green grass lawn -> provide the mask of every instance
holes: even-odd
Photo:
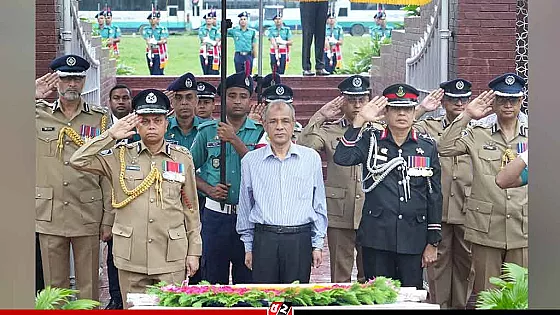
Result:
[[[167,75],[181,75],[187,72],[191,72],[195,75],[202,75],[199,59],[199,45],[197,36],[193,35],[171,35],[168,41],[169,61],[164,73]],[[123,35],[119,46],[121,62],[126,65],[134,68],[133,75],[149,75],[145,54],[145,41],[139,36],[127,35]],[[293,75],[299,75],[302,73],[301,64],[301,46],[302,38],[301,34],[294,34],[294,43],[291,50],[291,61],[286,70],[286,74]],[[343,62],[349,62],[353,51],[356,51],[359,46],[363,45],[369,41],[371,37],[357,37],[347,36],[344,38],[343,53]],[[262,73],[266,74],[271,72],[268,41],[263,42],[263,50]],[[235,72],[233,60],[234,50],[233,38],[228,38],[227,48],[229,52],[228,55],[227,74],[231,74]],[[312,67],[314,67],[314,54],[312,45]],[[257,73],[258,65],[254,65],[254,69],[253,74]]]

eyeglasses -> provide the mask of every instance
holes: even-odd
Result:
[[[463,104],[467,104],[470,100],[470,97],[450,97],[446,96],[445,99],[446,101],[451,103],[456,104],[460,102]]]
[[[495,101],[498,106],[502,106],[507,104],[508,103],[515,105],[520,99],[520,97],[515,97],[507,96],[509,97],[503,96],[497,96]]]

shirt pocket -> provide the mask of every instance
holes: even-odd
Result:
[[[468,228],[481,232],[488,233],[491,221],[492,211],[493,213],[493,207],[492,203],[482,201],[471,198],[467,198],[466,205],[467,210],[465,226]]]
[[[112,228],[113,240],[114,245],[113,246],[113,255],[121,258],[126,260],[130,260],[131,258],[132,243],[133,227],[123,225],[119,223],[115,223]]]
[[[80,197],[81,207],[80,212],[82,219],[83,224],[99,223],[101,221],[103,213],[103,195],[101,189],[93,189],[80,192]]]
[[[482,165],[482,170],[483,174],[495,176],[497,170],[501,164],[502,153],[496,148],[495,150],[479,149],[478,156]]]
[[[343,188],[325,186],[326,199],[327,203],[327,210],[329,215],[336,216],[343,216],[345,208],[345,201],[347,189]]]
[[[169,239],[168,240],[166,257],[166,261],[170,262],[175,261],[181,260],[185,260],[187,255],[188,249],[188,245],[185,227],[183,224],[178,227],[169,229],[168,232]]]
[[[41,221],[45,221],[49,222],[52,220],[53,200],[53,188],[49,187],[36,187],[36,192],[35,196],[36,200],[36,220]]]
[[[50,157],[55,157],[57,150],[57,143],[58,135],[56,131],[48,132],[38,131],[38,136],[37,134],[38,139],[37,148],[36,147],[37,153],[36,151],[37,156]]]

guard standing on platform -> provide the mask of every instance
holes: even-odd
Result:
[[[503,190],[496,185],[495,177],[502,168],[526,150],[528,145],[528,126],[520,121],[519,114],[523,98],[523,88],[526,82],[523,78],[513,73],[505,73],[492,80],[488,85],[491,91],[485,91],[467,105],[464,111],[446,128],[439,141],[439,152],[442,157],[452,157],[467,154],[471,157],[473,178],[471,193],[466,202],[465,240],[471,243],[472,260],[475,274],[473,294],[475,294],[493,287],[488,280],[500,276],[504,262],[511,262],[524,267],[528,267],[528,193],[527,186]],[[476,120],[484,117],[493,111],[497,116],[497,121],[488,125],[483,123],[475,122],[469,126],[472,119]]]
[[[361,109],[352,123],[353,127],[347,130],[337,146],[333,158],[336,164],[343,166],[363,165],[363,187],[366,196],[360,224],[357,235],[358,244],[362,247],[363,264],[365,276],[368,280],[378,276],[386,276],[400,281],[403,287],[423,288],[423,268],[433,263],[437,258],[437,246],[441,239],[441,214],[442,208],[441,181],[441,172],[436,143],[429,135],[419,133],[412,129],[415,107],[419,93],[414,87],[404,84],[395,84],[384,89],[382,98],[376,97]],[[381,131],[366,124],[375,121],[383,112],[388,127]]]
[[[89,62],[77,55],[64,55],[52,61],[49,67],[56,72],[59,78],[57,85],[59,97],[53,104],[38,99],[35,106],[36,120],[36,212],[35,227],[39,237],[45,286],[64,288],[70,288],[70,245],[73,252],[77,290],[80,290],[79,298],[98,300],[99,290],[99,262],[100,234],[106,234],[113,222],[112,209],[104,209],[104,198],[110,198],[102,193],[109,191],[110,185],[105,177],[75,171],[69,164],[70,157],[86,140],[96,136],[106,129],[109,117],[102,107],[88,104],[80,97],[85,83],[86,72],[90,66]]]
[[[228,37],[233,37],[235,49],[234,62],[236,72],[244,72],[248,75],[252,75],[253,62],[257,55],[257,30],[248,27],[248,18],[249,14],[245,11],[238,15],[239,19],[239,25],[228,30]]]
[[[114,243],[113,252],[118,271],[122,297],[126,298],[128,293],[145,293],[147,286],[163,282],[181,284],[185,279],[185,271],[190,277],[198,270],[201,251],[200,223],[192,158],[188,150],[184,147],[166,142],[164,136],[168,123],[165,117],[170,108],[169,100],[160,90],[146,89],[137,94],[133,100],[133,105],[135,112],[121,119],[108,130],[88,142],[72,155],[70,164],[78,170],[108,177],[113,187],[112,205],[115,210],[114,224],[112,230]],[[120,143],[114,146],[115,140],[125,139],[136,133],[135,126],[142,140],[131,144]]]
[[[317,75],[328,75],[329,73],[324,69],[325,65],[323,56],[325,39],[325,27],[329,6],[329,0],[300,0],[300,15],[302,26],[303,37],[302,42],[302,67],[304,76],[311,76],[315,74],[311,71],[311,46],[314,40],[315,71]]]
[[[284,74],[289,60],[290,49],[293,42],[292,39],[292,33],[289,27],[283,26],[282,15],[279,13],[272,18],[276,26],[268,29],[268,37],[271,44],[270,53],[270,59],[271,69],[279,74]]]
[[[333,156],[340,139],[351,126],[356,116],[356,112],[369,102],[369,81],[366,77],[355,75],[342,81],[338,87],[343,95],[336,98],[325,105],[311,117],[307,125],[300,136],[299,143],[324,153],[327,161],[327,177],[325,185],[328,216],[328,227],[327,232],[330,260],[331,283],[350,283],[355,259],[358,272],[357,278],[361,283],[365,280],[362,263],[362,250],[356,243],[356,233],[361,219],[364,196],[362,189],[362,169],[360,164],[349,167],[344,167],[334,163]],[[342,111],[343,117],[339,119],[335,119]],[[380,125],[375,124],[379,128],[384,128]]]
[[[105,14],[105,27],[101,31],[101,37],[107,40],[107,46],[113,51],[114,57],[119,55],[118,43],[120,43],[121,35],[121,29],[117,26],[112,24],[112,12],[109,7]]]
[[[471,243],[464,240],[465,204],[466,198],[470,196],[472,179],[472,171],[471,158],[467,155],[451,157],[440,157],[442,173],[441,179],[443,199],[442,218],[442,240],[438,247],[438,260],[427,269],[431,301],[440,305],[441,309],[465,309],[472,291],[473,281],[471,273]],[[442,105],[445,110],[445,116],[431,117],[416,122],[414,126],[419,132],[428,134],[438,142],[445,129],[462,113],[471,95],[471,83],[465,79],[459,78],[439,84],[444,94],[441,101],[433,102],[435,106]],[[436,108],[426,108],[427,112]]]
[[[342,67],[342,49],[341,47],[343,44],[344,31],[340,25],[336,24],[336,16],[334,12],[330,12],[327,17],[327,22],[325,34],[326,38],[325,42],[324,55],[325,70],[331,74],[335,72],[335,70]]]
[[[239,235],[236,230],[237,208],[239,199],[241,158],[249,151],[254,149],[265,131],[262,125],[248,118],[251,97],[253,90],[253,80],[243,72],[239,72],[228,77],[226,81],[221,83],[226,84],[226,96],[227,116],[227,123],[216,121],[207,121],[199,126],[199,131],[191,148],[196,170],[203,167],[203,171],[197,178],[197,188],[206,195],[206,203],[202,219],[203,228],[202,233],[203,242],[204,272],[203,278],[213,284],[229,284],[230,272],[230,262],[232,266],[232,278],[234,284],[247,283],[252,283],[251,272],[245,264],[245,250]],[[220,154],[225,154],[226,166],[226,183],[220,183]],[[220,140],[226,141],[226,152],[221,152]],[[221,86],[216,89],[220,95]]]
[[[98,33],[96,34],[100,36],[102,31],[105,27],[105,11],[99,11],[95,16],[95,20],[96,18],[98,23],[93,25],[93,29],[94,33]]]
[[[157,18],[155,14],[151,13],[147,16],[151,27],[144,27],[143,32],[143,37],[147,45],[146,57],[150,75],[164,75],[164,64],[167,52],[162,49],[166,47],[167,39],[169,35],[167,29],[158,25]]]
[[[219,75],[220,59],[220,52],[218,48],[220,41],[220,32],[219,28],[213,25],[213,20],[215,12],[211,12],[203,17],[206,23],[205,27],[200,27],[198,31],[198,37],[201,44],[199,52],[201,65],[204,75]]]
[[[215,102],[216,88],[211,84],[207,82],[201,81],[197,81],[197,87],[198,103],[197,107],[196,114],[200,119],[205,120],[213,120],[212,115],[215,108]]]

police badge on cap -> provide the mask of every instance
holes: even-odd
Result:
[[[385,89],[383,92],[383,96],[385,96],[388,100],[388,106],[403,107],[408,107],[417,105],[418,101],[419,91],[415,88],[409,85],[405,84],[393,84]]]
[[[79,56],[75,55],[64,55],[52,61],[50,65],[50,68],[58,73],[59,77],[74,76],[86,77],[86,71],[90,68],[90,63],[83,58]]]
[[[213,99],[215,97],[216,93],[216,88],[212,85],[209,83],[201,81],[199,81],[197,87],[197,94],[199,98],[209,98]]]
[[[266,103],[267,102],[271,102],[277,100],[282,100],[286,102],[293,102],[293,90],[288,86],[281,84],[276,84],[278,85],[271,86],[266,89],[263,93],[263,97]]]
[[[191,73],[186,73],[175,80],[168,86],[167,90],[170,91],[182,91],[191,90],[196,91],[196,80],[193,74]]]
[[[444,91],[445,95],[449,97],[456,98],[470,97],[472,93],[471,90],[471,83],[464,79],[460,78],[441,83],[440,86]]]
[[[170,109],[170,102],[167,96],[162,92],[158,90],[154,89],[147,89],[140,92],[133,98],[132,103],[133,108],[136,114],[140,115],[147,114],[167,114]]]
[[[488,84],[489,88],[493,90],[497,96],[508,97],[520,97],[524,95],[523,90],[526,83],[526,80],[514,73],[506,73],[500,76],[499,76],[494,79]]]
[[[343,80],[338,86],[339,90],[344,94],[357,95],[362,95],[369,94],[369,88],[370,84],[369,80],[365,77],[358,75],[353,75]]]
[[[225,83],[226,85],[226,89],[233,88],[231,87],[236,87],[246,89],[250,92],[251,96],[253,92],[253,81],[251,77],[246,75],[244,71],[240,71],[240,72],[233,74],[228,77],[227,78]],[[221,81],[217,89],[218,96],[221,92],[221,86],[222,84]]]

